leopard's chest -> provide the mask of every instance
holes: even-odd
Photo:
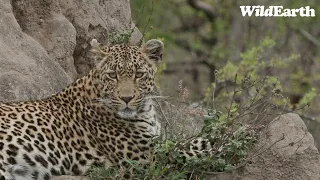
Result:
[[[100,127],[100,131],[97,137],[99,144],[103,144],[104,153],[106,158],[109,160],[111,165],[125,164],[127,160],[146,161],[153,150],[153,138],[160,136],[160,124],[157,119],[155,115],[155,110],[153,108],[149,111],[138,114],[135,119],[131,120],[120,119],[116,119],[105,127]]]

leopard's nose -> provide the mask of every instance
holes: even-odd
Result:
[[[122,96],[119,98],[125,102],[125,103],[129,103],[134,97],[135,96]]]

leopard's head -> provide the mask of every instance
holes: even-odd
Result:
[[[108,101],[107,105],[111,107],[123,118],[129,119],[135,117],[135,115],[150,106],[150,99],[155,83],[155,76],[157,69],[157,65],[162,58],[162,53],[164,45],[161,41],[153,39],[148,41],[146,44],[141,47],[124,44],[116,45],[108,47],[97,42],[94,38],[91,43],[93,53],[96,60],[96,68],[98,83],[100,84],[101,98]]]

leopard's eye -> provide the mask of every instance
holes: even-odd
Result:
[[[117,78],[117,76],[116,72],[110,72],[109,71],[108,76],[113,79]]]
[[[142,72],[136,72],[135,76],[136,78],[140,78],[145,74]]]

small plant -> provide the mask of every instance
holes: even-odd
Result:
[[[129,43],[134,29],[130,29],[132,30],[121,32],[114,32],[110,34],[112,35],[109,35],[109,37],[111,44],[120,44]]]

